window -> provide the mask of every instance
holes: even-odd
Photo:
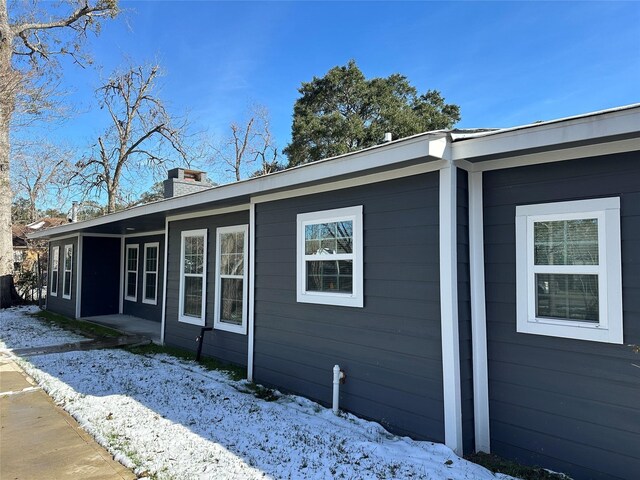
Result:
[[[51,279],[50,292],[51,296],[57,296],[58,288],[59,264],[59,246],[52,247],[51,272]]]
[[[521,206],[516,208],[517,304],[517,332],[613,343],[623,343],[622,318],[621,250],[620,235],[620,198],[599,199]]]
[[[125,299],[136,302],[137,298],[138,260],[139,246],[137,245],[126,245],[126,268]]]
[[[207,237],[207,229],[200,230],[182,231],[181,238],[180,293],[179,306],[179,321],[203,326],[205,322],[206,275],[207,257],[206,253]]]
[[[157,305],[157,293],[158,271],[158,263],[159,245],[158,241],[153,243],[145,243],[144,248],[143,298],[143,303]]]
[[[248,228],[246,225],[217,228],[216,249],[216,283],[214,328],[237,333],[246,334],[247,328],[247,314],[246,310],[247,298],[246,254],[248,246]]]
[[[65,299],[71,299],[72,275],[73,251],[73,244],[68,244],[70,245],[65,245],[64,250],[63,269],[64,267],[63,276],[63,292],[62,297]]]
[[[297,302],[357,307],[363,307],[363,261],[362,206],[301,214],[297,215]]]

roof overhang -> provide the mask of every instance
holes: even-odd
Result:
[[[77,233],[90,234],[108,234],[123,235],[148,231],[164,230],[166,218],[170,216],[246,204],[255,196],[286,191],[308,186],[313,186],[417,164],[442,160],[448,150],[448,136],[446,132],[420,134],[339,156],[303,165],[260,177],[243,180],[199,192],[172,198],[132,208],[89,220],[50,228],[44,231],[30,234],[28,238],[53,238]]]
[[[624,107],[556,120],[500,130],[467,135],[452,135],[451,158],[459,166],[471,171],[481,171],[603,155],[628,151],[640,150],[640,103]]]

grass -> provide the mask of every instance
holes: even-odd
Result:
[[[117,337],[122,335],[122,333],[116,330],[89,322],[81,320],[70,319],[70,318],[54,313],[47,311],[40,311],[32,315],[43,320],[48,323],[52,324],[73,332],[90,338],[113,337]]]
[[[132,353],[141,355],[156,354],[165,354],[188,361],[195,361],[195,353],[190,351],[174,347],[162,346],[154,344],[150,344],[125,348]],[[227,363],[208,357],[202,357],[198,363],[208,370],[213,370],[222,371],[228,374],[232,379],[237,381],[246,378],[246,369],[239,366]]]
[[[533,467],[522,465],[512,461],[504,459],[494,454],[476,453],[476,454],[465,455],[465,459],[480,465],[495,473],[502,473],[525,480],[570,480],[570,477],[559,473],[554,473],[539,467]]]

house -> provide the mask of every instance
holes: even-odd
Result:
[[[246,366],[249,379],[328,404],[331,400],[332,367],[338,363],[347,376],[339,394],[342,408],[380,422],[393,432],[446,444],[458,453],[482,451],[568,473],[576,478],[635,479],[640,467],[640,356],[631,346],[640,342],[640,104],[583,115],[500,130],[429,132],[265,176],[185,194],[83,222],[56,227],[31,237],[49,239],[51,280],[47,309],[73,317],[124,313],[156,321],[165,344],[194,350],[202,326],[214,327],[205,337],[203,354]]]
[[[46,276],[47,257],[48,251],[46,240],[30,241],[27,235],[38,231],[67,223],[67,218],[45,217],[29,224],[16,223],[12,224],[13,261],[14,277],[20,296],[27,300],[34,300],[38,298],[38,289],[45,286],[47,281],[39,282],[39,276],[42,272]],[[39,266],[43,272],[38,271]]]

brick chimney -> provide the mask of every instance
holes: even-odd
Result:
[[[188,194],[208,189],[216,186],[207,181],[206,172],[182,168],[175,168],[168,171],[168,177],[164,182],[164,198],[169,198]]]

